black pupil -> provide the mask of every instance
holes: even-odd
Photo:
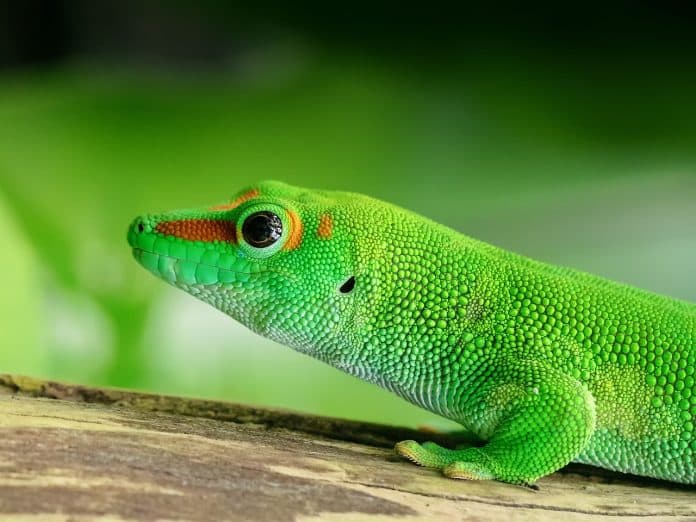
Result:
[[[260,248],[268,247],[277,241],[282,236],[282,221],[278,216],[270,212],[258,212],[249,216],[244,222],[242,229],[242,233],[245,241],[252,246]]]

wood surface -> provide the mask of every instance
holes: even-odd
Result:
[[[590,467],[573,466],[538,481],[539,491],[495,482],[450,481],[437,473],[398,459],[390,449],[394,442],[405,438],[432,439],[434,435],[405,429],[218,402],[67,385],[10,375],[0,375],[0,520],[44,521],[205,520],[309,521],[436,520],[618,520],[696,520],[696,488],[616,474]],[[441,435],[440,442],[454,443]]]

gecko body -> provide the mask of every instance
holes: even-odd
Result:
[[[258,333],[389,390],[418,405],[457,422],[482,441],[482,445],[453,449],[406,440],[396,445],[397,452],[420,465],[440,469],[448,478],[491,479],[527,485],[573,461],[687,484],[696,484],[696,305],[664,297],[583,273],[534,261],[471,238],[399,207],[358,194],[303,189],[272,181],[248,187],[227,202],[213,207],[146,215],[134,220],[127,235],[135,257],[150,272],[217,308]]]

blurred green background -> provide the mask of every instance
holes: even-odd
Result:
[[[364,192],[417,211],[475,237],[545,261],[567,265],[696,302],[696,39],[691,14],[668,4],[638,7],[628,3],[564,14],[544,10],[502,14],[479,8],[450,13],[423,6],[418,10],[316,4],[247,6],[219,2],[33,1],[11,3],[0,15],[0,266],[0,371],[73,381],[285,407],[310,412],[403,424],[442,424],[437,419],[384,392],[255,335],[212,308],[156,280],[133,262],[124,237],[127,224],[139,213],[220,202],[255,180],[275,178],[299,185]]]

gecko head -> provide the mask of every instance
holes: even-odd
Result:
[[[128,237],[135,259],[154,275],[223,311],[256,332],[299,350],[322,358],[323,354],[346,343],[354,316],[356,301],[369,288],[361,279],[366,275],[356,250],[351,207],[359,195],[305,190],[270,180],[242,190],[227,202],[211,207],[176,211],[139,217],[129,226]]]

